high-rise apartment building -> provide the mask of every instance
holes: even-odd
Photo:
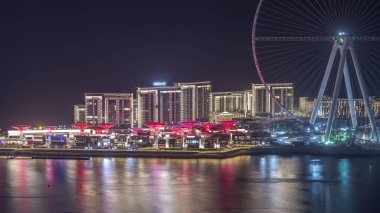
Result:
[[[138,127],[142,127],[143,123],[148,122],[158,122],[158,90],[153,88],[138,88],[137,92],[138,108]]]
[[[110,123],[119,125],[120,124],[126,124],[133,125],[133,93],[85,93],[85,106],[86,112],[85,121],[92,124],[101,123]]]
[[[181,92],[180,87],[174,86],[162,86],[158,87],[151,87],[139,88],[137,89],[138,109],[138,126],[141,127],[146,122],[165,122],[169,124],[177,124],[180,120],[180,102]]]
[[[180,115],[180,105],[180,96],[181,92],[179,88],[175,87],[172,87],[167,89],[159,91],[159,120],[163,122],[165,122],[169,124],[175,124],[179,122],[181,118]]]
[[[142,87],[137,89],[138,109],[138,126],[142,127],[145,122],[165,122],[169,124],[176,124],[180,121],[191,120],[209,121],[211,82],[207,81],[208,82],[180,83],[176,83],[172,86],[168,86]]]
[[[74,123],[83,122],[85,122],[86,110],[86,109],[85,105],[74,105]]]
[[[208,121],[210,114],[210,95],[212,87],[210,81],[204,81],[206,82],[201,82],[179,83],[175,83],[174,86],[180,87],[181,91],[181,121],[190,120]]]
[[[253,101],[252,107],[253,115],[257,115],[263,113],[269,113],[273,115],[285,115],[285,112],[267,92],[265,86],[262,84],[252,84],[252,103]],[[293,83],[278,83],[274,84],[267,84],[268,88],[278,101],[286,108],[291,111],[293,111],[294,103],[294,87]]]
[[[104,123],[121,124],[128,124],[132,125],[133,123],[133,93],[105,93],[103,94],[104,102]]]
[[[86,114],[85,119],[86,123],[94,124],[103,122],[103,98],[102,94],[96,93],[85,93],[85,102]]]

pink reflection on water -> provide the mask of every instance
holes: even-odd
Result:
[[[48,159],[45,163],[45,177],[47,181],[47,185],[48,184],[55,182],[54,168],[54,164],[53,161],[49,160]]]
[[[222,200],[222,204],[224,208],[229,208],[234,207],[236,206],[234,196],[236,188],[235,184],[234,179],[236,175],[236,172],[234,163],[230,160],[226,160],[221,162],[220,171],[220,182],[219,187],[220,195]]]

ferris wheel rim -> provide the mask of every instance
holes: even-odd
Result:
[[[276,103],[277,104],[286,112],[292,117],[298,121],[299,121],[303,123],[306,122],[302,120],[295,115],[288,109],[280,103],[280,102],[270,90],[262,74],[260,66],[258,62],[257,54],[255,45],[256,43],[256,29],[258,17],[262,4],[264,0],[260,0],[260,1],[256,9],[253,25],[252,32],[252,44],[253,58],[256,70],[258,74],[260,79],[266,90],[266,91]]]

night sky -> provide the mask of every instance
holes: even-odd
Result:
[[[252,23],[257,1],[187,0],[159,0],[91,1],[26,1],[1,1],[0,6],[0,57],[1,81],[0,128],[7,129],[13,124],[47,125],[68,124],[73,122],[73,105],[83,103],[85,92],[135,92],[137,86],[151,86],[153,81],[181,82],[212,80],[214,91],[250,89],[250,82],[258,82],[251,55],[251,37]]]

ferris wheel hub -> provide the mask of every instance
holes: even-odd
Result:
[[[344,43],[344,38],[349,36],[348,35],[346,32],[339,32],[338,34],[337,41],[339,45],[343,45]]]

